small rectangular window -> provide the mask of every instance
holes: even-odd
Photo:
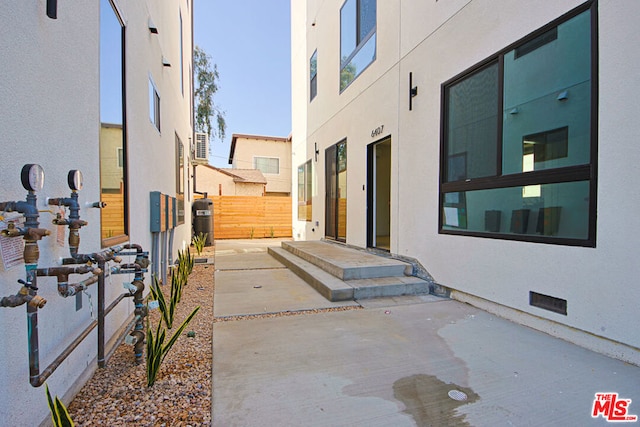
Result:
[[[151,123],[155,126],[158,131],[160,131],[160,97],[158,93],[157,89],[153,81],[150,76],[149,81],[149,116]]]
[[[254,168],[260,170],[264,174],[279,174],[279,158],[261,157],[254,157]]]

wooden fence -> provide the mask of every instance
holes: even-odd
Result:
[[[292,202],[291,197],[245,196],[208,196],[213,200],[214,214],[214,239],[221,239],[285,237],[292,237]]]

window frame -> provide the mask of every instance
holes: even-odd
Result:
[[[340,8],[340,39],[339,58],[340,70],[339,74],[340,80],[340,94],[344,91],[377,59],[377,40],[375,40],[374,53],[372,60],[361,70],[357,70],[352,79],[342,87],[342,81],[344,70],[351,64],[353,60],[367,43],[377,35],[377,0],[373,0],[376,5],[376,12],[375,23],[370,31],[362,37],[360,33],[361,25],[361,1],[367,0],[345,0]],[[356,2],[355,9],[355,17],[356,21],[353,27],[355,31],[355,39],[356,45],[351,53],[343,59],[342,54],[343,31],[342,14],[344,7],[351,1]]]
[[[445,82],[441,86],[440,151],[439,196],[438,234],[459,235],[571,246],[596,247],[597,170],[598,138],[597,130],[598,118],[598,50],[597,1],[590,0],[547,24]],[[503,158],[502,148],[503,142],[504,56],[519,47],[543,35],[559,25],[587,11],[590,11],[591,76],[590,81],[590,162],[586,164],[569,166],[504,175],[502,170]],[[445,194],[457,192],[463,193],[476,190],[485,190],[545,184],[559,184],[580,181],[589,181],[588,227],[586,239],[568,238],[526,234],[512,234],[461,229],[445,229],[444,209],[445,205]],[[447,182],[449,156],[447,143],[448,115],[448,89],[496,62],[499,67],[499,87],[497,131],[496,143],[497,145],[496,174],[491,176]]]
[[[254,169],[260,170],[263,174],[272,175],[280,175],[280,159],[279,157],[267,156],[254,156],[253,159],[253,165]],[[263,159],[276,160],[277,162],[276,167],[277,165],[277,172],[273,173],[269,172],[265,172],[261,170],[258,166],[257,161],[259,159]]]
[[[100,216],[100,245],[104,248],[125,242],[129,240],[129,195],[128,162],[127,156],[128,150],[127,100],[126,48],[127,34],[127,27],[121,11],[117,4],[112,0],[105,0],[104,3],[109,5],[116,19],[120,26],[120,46],[121,104],[122,123],[119,124],[122,130],[122,153],[123,157],[122,174],[122,234],[110,235],[105,236],[104,221],[105,211],[101,209]],[[100,185],[101,201],[103,201],[103,177],[100,173]],[[99,103],[100,117],[100,125],[102,128],[102,105]],[[102,26],[102,2],[100,2],[100,23]],[[104,42],[100,36],[100,45]],[[102,166],[102,158],[100,161]]]
[[[313,168],[311,158],[304,163],[298,166],[298,204],[297,217],[298,221],[312,222],[312,201],[313,195],[312,168]],[[307,213],[307,217],[301,217],[301,207],[305,207],[304,211]],[[302,173],[302,182],[300,182],[300,176]],[[300,196],[302,191],[302,199]]]
[[[155,127],[158,132],[161,132],[161,98],[158,91],[157,87],[150,73],[149,75],[149,117],[151,124]]]
[[[317,48],[312,55],[310,59],[310,102],[314,100],[317,95]],[[314,65],[315,62],[315,67]]]

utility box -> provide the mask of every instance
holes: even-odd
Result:
[[[151,191],[150,194],[150,232],[161,232],[166,231],[167,222],[166,215],[166,199],[164,195],[157,191]]]
[[[202,233],[207,235],[205,243],[205,246],[211,246],[214,240],[213,231],[213,203],[211,199],[206,198],[195,200],[192,205],[192,212],[194,236],[197,236]]]

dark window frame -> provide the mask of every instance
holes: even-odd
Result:
[[[361,2],[366,0],[345,0],[340,8],[340,79],[342,84],[343,73],[360,51],[369,41],[373,37],[377,35],[377,0],[372,0],[376,2],[376,14],[375,23],[370,31],[364,36],[361,35]],[[343,38],[342,29],[342,11],[349,1],[356,1],[356,18],[355,16],[356,21],[354,26],[356,46],[350,54],[343,58],[342,55],[342,42]],[[350,81],[340,88],[340,93],[347,89],[353,81],[369,67],[377,59],[377,39],[376,42],[375,51],[373,59],[362,70],[358,70]]]
[[[298,212],[297,217],[298,221],[312,222],[312,214],[305,217],[301,217],[301,212],[300,207],[304,206],[306,207],[305,212],[309,215],[312,204],[312,182],[309,182],[309,178],[312,177],[312,160],[310,159],[298,166]],[[303,183],[300,182],[300,176],[302,175]],[[303,198],[300,197],[302,192]]]
[[[596,247],[597,185],[597,169],[598,137],[597,132],[598,114],[598,27],[597,0],[590,0],[498,52],[447,81],[441,85],[440,155],[439,215],[438,226],[439,234],[459,235],[571,246]],[[503,110],[504,86],[504,68],[503,59],[505,54],[543,36],[559,25],[590,10],[591,28],[591,94],[590,117],[590,163],[581,165],[504,175],[502,169]],[[443,228],[444,220],[445,193],[462,192],[542,184],[577,182],[578,181],[590,181],[589,204],[588,237],[584,239],[565,238],[533,235],[518,235]],[[447,118],[448,96],[447,88],[471,76],[495,62],[499,63],[499,101],[498,112],[499,116],[496,142],[497,148],[496,176],[447,182],[448,170],[447,134],[448,124]]]
[[[310,59],[310,103],[317,95],[317,48],[312,55]]]

